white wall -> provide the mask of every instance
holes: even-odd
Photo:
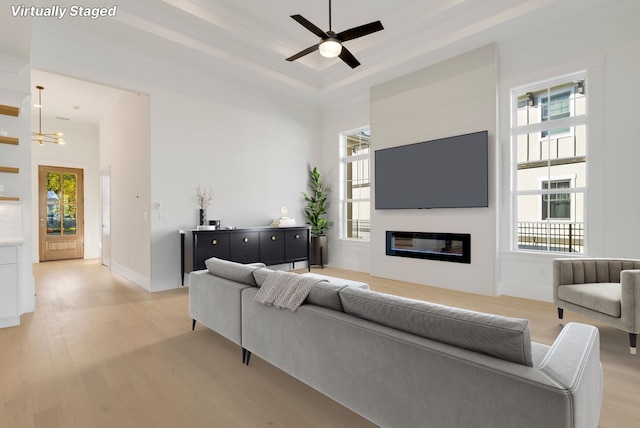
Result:
[[[341,154],[339,144],[340,134],[370,125],[370,94],[366,92],[324,109],[322,115],[322,158],[321,163],[318,167],[326,183],[332,188],[328,218],[335,224],[329,230],[328,236],[329,248],[329,260],[328,265],[339,268],[354,270],[362,272],[370,272],[370,243],[353,240],[341,239],[340,210],[340,193],[341,189],[340,174],[340,158]]]
[[[146,289],[157,291],[180,286],[179,229],[197,226],[197,207],[194,188],[198,185],[214,189],[214,199],[208,213],[210,219],[221,219],[224,225],[248,226],[267,225],[278,216],[281,206],[287,206],[291,216],[303,224],[301,191],[306,189],[308,164],[317,164],[319,157],[319,109],[274,96],[266,89],[232,87],[215,76],[197,77],[174,62],[161,64],[92,44],[79,37],[66,37],[55,31],[48,32],[44,26],[34,30],[31,67],[143,94],[149,97],[148,154],[143,157],[140,144],[146,144],[143,138],[137,141],[118,127],[128,128],[127,113],[112,111],[109,126],[114,134],[110,138],[103,134],[107,118],[101,125],[101,169],[112,164],[112,268]],[[130,223],[122,222],[117,230],[114,216],[117,200],[128,215]],[[115,145],[108,156],[102,149],[112,141]],[[114,171],[114,164],[122,166],[121,171]],[[149,222],[144,221],[144,212],[149,214]],[[118,134],[129,143],[121,144]],[[149,237],[144,239],[145,230],[149,230]]]
[[[497,208],[497,225],[494,229],[498,252],[495,262],[494,288],[495,293],[551,301],[552,255],[515,252],[511,250],[510,207],[510,168],[508,88],[580,70],[589,70],[590,124],[589,144],[588,243],[588,256],[640,258],[640,229],[636,226],[640,214],[640,204],[635,188],[640,180],[640,169],[634,166],[640,154],[636,124],[637,101],[640,97],[640,33],[637,26],[640,18],[637,1],[622,1],[614,7],[608,6],[589,14],[577,12],[571,26],[565,23],[543,27],[543,31],[497,40],[499,54],[498,69],[499,82],[498,143],[496,156]],[[323,166],[330,170],[338,164],[337,133],[360,126],[358,119],[368,116],[369,107],[355,103],[346,116],[357,119],[342,123],[339,113],[326,112],[323,122]],[[363,254],[361,248],[351,248],[332,239],[330,243],[332,254],[340,254],[340,259],[332,258],[331,263],[347,269],[365,270],[361,267],[371,263],[370,273],[377,274],[384,243],[372,242],[370,258]],[[414,263],[390,265],[384,274],[397,280],[407,277],[406,271],[415,271]],[[407,213],[406,218],[395,219],[402,225],[421,227],[421,220]],[[385,224],[374,220],[372,227],[379,238]],[[418,117],[407,122],[410,127],[422,119]],[[372,137],[375,143],[377,131],[374,127]],[[438,271],[443,263],[439,263],[432,268]],[[432,285],[443,286],[438,278]],[[390,132],[403,129],[401,124]],[[417,282],[425,279],[420,272]]]
[[[195,228],[198,223],[198,209],[195,190],[197,185],[214,191],[213,200],[207,211],[208,219],[219,219],[223,226],[268,226],[274,218],[280,217],[280,208],[284,206],[289,210],[288,216],[296,219],[299,224],[304,224],[302,191],[306,189],[308,164],[318,155],[318,119],[314,110],[298,109],[272,103],[249,94],[237,94],[234,102],[227,102],[221,93],[203,91],[204,98],[163,90],[156,91],[152,97],[152,220],[152,274],[154,290],[170,288],[180,284],[179,243],[178,228]]]
[[[42,146],[32,142],[32,155],[31,159],[32,183],[31,197],[35,208],[32,214],[31,225],[33,232],[33,248],[37,250],[32,253],[34,263],[39,262],[39,216],[37,208],[38,200],[38,166],[42,165],[66,167],[82,169],[84,174],[84,258],[88,259],[99,257],[100,241],[99,186],[99,138],[97,125],[83,124],[57,120],[43,119],[42,123],[43,129],[48,132],[64,132],[65,145],[46,144]],[[37,122],[32,121],[31,126],[37,128]]]
[[[640,213],[640,200],[636,197],[640,174],[637,164],[640,153],[637,126],[637,101],[640,96],[640,32],[637,24],[640,18],[637,2],[621,2],[617,8],[606,8],[590,14],[577,15],[574,25],[558,25],[547,27],[543,31],[514,38],[500,44],[500,116],[501,128],[500,152],[502,159],[500,173],[503,181],[502,194],[504,201],[500,211],[499,246],[499,293],[548,301],[552,299],[552,255],[511,252],[509,192],[509,106],[508,93],[510,88],[582,70],[587,70],[589,108],[587,223],[587,256],[640,258],[640,229],[636,226]]]
[[[116,101],[106,111],[100,123],[100,171],[110,171],[110,193],[111,269],[146,289],[151,290],[150,229],[149,213],[151,189],[150,170],[149,99],[147,95],[123,91]],[[99,177],[95,176],[95,184],[99,186]]]
[[[495,228],[497,202],[495,167],[497,59],[496,45],[489,45],[375,87],[371,91],[371,136],[374,150],[485,130],[489,131],[489,208],[479,208],[416,210],[376,210],[372,211],[371,275],[489,295],[495,294],[495,265],[496,261]],[[446,233],[471,233],[471,264],[464,264],[389,256],[385,256],[385,234],[386,230]]]

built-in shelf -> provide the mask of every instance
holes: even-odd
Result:
[[[0,136],[0,143],[2,144],[19,145],[19,139],[14,137],[2,136]]]
[[[11,116],[18,117],[20,112],[18,107],[9,106],[5,105],[0,105],[0,114],[5,115]]]
[[[10,167],[0,166],[0,173],[15,173],[15,174],[19,173],[19,168],[15,167]]]
[[[20,201],[20,198],[18,197],[14,197],[0,196],[0,201]]]

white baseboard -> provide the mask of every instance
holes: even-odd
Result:
[[[551,292],[548,288],[522,283],[505,283],[503,282],[498,284],[498,295],[504,295],[547,302],[552,302],[552,297]]]
[[[151,282],[150,278],[143,275],[117,263],[118,262],[111,261],[110,269],[116,273],[137,285],[146,290],[151,292]]]
[[[9,317],[0,319],[0,328],[4,328],[9,327],[16,326],[20,325],[20,319],[19,315],[14,317]]]

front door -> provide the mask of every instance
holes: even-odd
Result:
[[[84,258],[83,203],[83,170],[79,169],[48,166],[39,166],[39,215],[40,261],[47,261],[80,258]]]

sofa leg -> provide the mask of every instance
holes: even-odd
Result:
[[[251,356],[251,352],[244,348],[242,348],[242,352],[243,364],[249,365],[249,361]]]
[[[637,334],[633,333],[629,333],[630,349],[630,353],[634,355],[636,355],[636,350],[637,350],[636,346],[637,340]]]
[[[563,319],[563,308],[559,308],[558,306],[557,310],[558,316],[559,319]]]
[[[196,320],[194,319],[192,319],[192,331],[196,330],[195,329],[196,324]]]

